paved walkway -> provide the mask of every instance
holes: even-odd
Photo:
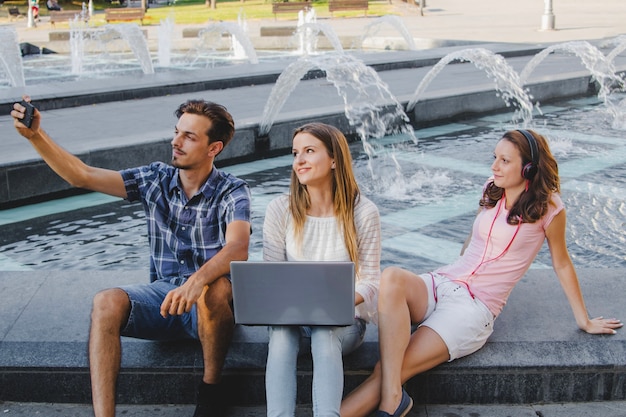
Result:
[[[619,0],[592,1],[588,0],[553,0],[553,14],[555,18],[554,30],[542,30],[542,17],[545,13],[545,4],[548,0],[480,0],[476,1],[458,0],[427,0],[423,16],[419,14],[419,9],[399,0],[392,0],[397,12],[414,38],[418,40],[447,40],[489,42],[526,43],[549,43],[576,40],[590,40],[614,37],[626,33],[626,2]],[[338,35],[361,35],[365,26],[376,17],[365,17],[323,19],[323,23],[331,25]],[[44,20],[35,28],[27,28],[25,19],[10,23],[20,27],[20,40],[33,43],[46,42],[49,38],[50,25]],[[281,16],[278,20],[248,20],[249,32],[252,37],[259,33],[260,27],[289,25],[297,22]],[[397,28],[391,27],[380,28],[383,35],[399,36]],[[144,26],[151,34],[157,26]],[[185,25],[178,25],[177,30],[180,35]]]

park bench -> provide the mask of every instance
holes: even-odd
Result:
[[[78,16],[79,21],[81,18],[81,11],[77,10],[57,11],[53,10],[49,11],[50,19],[50,24],[54,27],[56,23],[63,22],[69,22],[73,20]],[[88,15],[84,15],[81,19],[86,23],[89,19]]]
[[[298,13],[301,11],[308,12],[311,8],[311,3],[308,1],[298,1],[292,2],[284,1],[286,2],[279,1],[281,2],[272,2],[272,11],[276,19],[278,13]]]
[[[17,19],[21,17],[25,17],[24,14],[21,13],[17,7],[9,7],[8,10],[8,14],[11,21]]]
[[[363,10],[365,15],[367,14],[368,6],[368,0],[329,0],[329,10],[332,16],[334,11],[344,11],[359,10]]]
[[[143,26],[143,20],[145,16],[145,10],[141,8],[112,8],[110,9],[105,9],[105,19],[107,23],[114,21],[125,21],[140,20]]]

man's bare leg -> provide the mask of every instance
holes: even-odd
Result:
[[[194,417],[218,417],[225,414],[227,401],[225,399],[226,393],[222,391],[219,384],[224,363],[231,342],[234,329],[234,319],[231,307],[232,293],[230,281],[222,277],[215,281],[204,290],[197,303],[198,313],[198,334],[202,346],[204,365],[203,379],[198,389],[198,397]]]
[[[89,339],[89,355],[94,413],[96,417],[115,417],[115,406],[116,384],[121,362],[121,346],[120,333],[122,325],[127,322],[130,309],[130,301],[126,293],[119,289],[109,289],[98,293],[94,298],[91,319],[91,325]]]
[[[211,286],[206,287],[198,303],[198,331],[203,353],[204,365],[203,382],[209,384],[215,384],[220,382],[222,369],[230,346],[234,329],[234,319],[231,307],[232,291],[230,282],[225,278],[218,278]]]

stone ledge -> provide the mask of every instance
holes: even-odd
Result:
[[[504,311],[496,322],[494,333],[485,347],[471,356],[444,364],[409,381],[406,387],[416,402],[432,404],[489,404],[626,400],[626,335],[623,330],[614,336],[592,336],[578,330],[557,279],[551,270],[531,270],[514,291]],[[59,402],[89,403],[90,399],[89,377],[86,345],[91,297],[101,288],[146,280],[144,271],[126,271],[122,274],[111,271],[0,272],[0,308],[4,321],[0,326],[0,401]],[[124,338],[122,367],[118,387],[118,402],[130,404],[171,403],[190,404],[195,401],[195,387],[201,377],[202,358],[199,346],[196,342],[161,343]],[[233,403],[240,405],[259,405],[265,402],[264,377],[268,335],[264,328],[238,326],[227,358],[224,374],[225,383],[232,387]],[[626,318],[626,306],[612,294],[622,294],[626,291],[625,270],[604,269],[600,270],[579,270],[584,295],[591,315],[613,315]],[[366,379],[378,358],[377,327],[369,325],[364,346],[344,359],[346,393]],[[298,404],[310,404],[312,362],[306,354],[298,360]]]
[[[298,28],[295,26],[270,26],[266,27],[260,27],[260,37],[271,36],[284,36],[288,37],[293,35]]]
[[[67,30],[55,30],[49,32],[48,37],[50,42],[61,41],[69,41],[70,37],[71,31]],[[146,29],[140,29],[146,39],[148,39],[148,33]],[[93,30],[89,30],[85,33],[88,37],[90,32],[93,32]],[[116,39],[122,36],[118,36],[111,39]]]

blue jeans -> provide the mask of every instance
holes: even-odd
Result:
[[[363,320],[356,318],[353,325],[342,327],[318,326],[307,327],[289,326],[275,326],[269,328],[269,348],[266,371],[267,417],[293,417],[295,413],[297,386],[296,381],[297,360],[300,344],[300,338],[302,333],[311,338],[311,351],[313,359],[313,413],[315,417],[339,416],[339,410],[343,394],[343,384],[344,380],[342,355],[352,352],[362,344],[367,326]]]

